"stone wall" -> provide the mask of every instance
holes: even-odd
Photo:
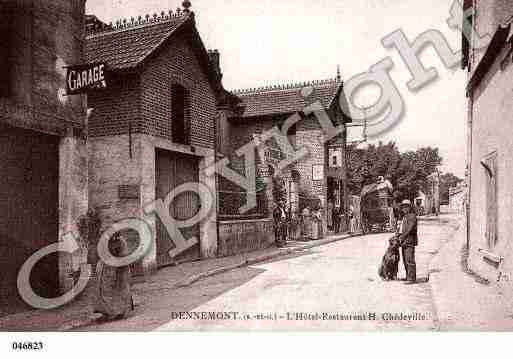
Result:
[[[84,137],[85,107],[85,95],[65,96],[66,80],[66,66],[83,64],[83,47],[85,0],[22,1],[16,0],[3,0],[0,5],[0,14],[3,20],[0,26],[0,42],[2,48],[0,74],[2,81],[0,88],[0,122],[15,127],[28,129],[43,133],[59,136],[59,151],[58,155],[59,169],[58,237],[46,239],[54,244],[67,232],[76,232],[76,222],[80,216],[86,213],[88,205],[87,182],[88,178],[87,147]],[[61,292],[68,290],[72,284],[69,280],[70,273],[77,269],[72,257],[66,254],[59,254],[59,268],[58,273]],[[33,218],[32,225],[36,225],[40,219]],[[33,243],[34,250],[40,249],[37,243]],[[29,164],[20,163],[21,167]]]
[[[89,149],[90,163],[89,167],[90,179],[89,184],[90,206],[97,209],[102,221],[102,229],[104,230],[117,221],[127,218],[135,217],[143,219],[152,229],[152,240],[155,241],[156,225],[156,214],[145,214],[144,207],[156,200],[155,157],[155,152],[157,148],[193,155],[199,157],[199,181],[205,185],[212,194],[216,193],[214,176],[207,176],[204,170],[209,164],[213,162],[214,154],[212,150],[197,146],[193,147],[175,144],[161,138],[142,134],[135,134],[132,138],[132,159],[129,155],[129,140],[128,135],[95,137],[89,140]],[[214,195],[213,208],[209,215],[200,222],[200,252],[202,258],[215,257],[217,250],[216,209],[216,199]],[[153,272],[156,268],[156,246],[152,248],[136,269],[145,274]],[[132,199],[123,199],[119,197],[119,187],[123,185],[136,187],[139,192],[139,197]]]
[[[89,203],[88,199],[89,195],[88,186],[88,152],[86,140],[75,136],[71,133],[61,139],[59,146],[60,165],[59,186],[59,238],[63,238],[68,233],[80,234],[77,227],[79,218],[87,212]],[[81,249],[77,251],[72,255],[64,252],[59,256],[59,280],[61,292],[66,292],[72,288],[73,284],[73,275],[80,270],[80,265],[87,263],[87,244],[84,238],[79,238]]]
[[[93,137],[89,139],[89,205],[96,210],[102,223],[101,232],[107,229],[116,222],[128,218],[144,218],[143,205],[155,198],[154,177],[154,149],[148,144],[143,135],[132,135],[132,155],[130,159],[129,135],[115,136]],[[153,270],[155,256],[152,250],[136,270],[146,273]],[[131,186],[136,189],[136,195],[131,198],[121,198],[120,193],[121,186]]]
[[[58,135],[65,135],[67,126],[79,127],[83,125],[85,110],[82,95],[64,97],[66,85],[65,80],[66,71],[65,66],[79,64],[83,61],[82,37],[84,33],[84,16],[85,0],[25,1],[8,0],[2,2],[0,9],[2,17],[0,43],[2,43],[3,55],[7,54],[7,59],[0,70],[5,76],[0,76],[6,79],[1,86],[6,88],[0,95],[0,102],[4,102],[4,106],[9,107],[9,111],[17,116],[3,116],[6,112],[0,111],[0,121],[4,121],[12,125]]]
[[[474,92],[474,104],[472,112],[472,157],[470,179],[470,204],[469,231],[470,253],[469,262],[472,270],[494,282],[498,279],[500,273],[511,278],[505,281],[501,280],[498,284],[513,287],[513,242],[511,238],[513,231],[513,188],[511,184],[511,173],[513,173],[513,143],[510,135],[513,130],[513,124],[511,120],[511,114],[513,110],[513,100],[511,96],[513,76],[513,65],[510,60],[502,70],[499,64],[500,60],[504,58],[506,48],[497,58],[496,62]],[[489,155],[496,152],[497,210],[498,215],[497,219],[498,237],[497,244],[494,248],[489,247],[486,238],[486,217],[487,209],[486,204],[487,172],[482,163]],[[498,268],[485,260],[482,250],[487,250],[504,259]]]
[[[222,221],[219,221],[219,235],[218,256],[221,257],[250,252],[256,250],[267,248],[275,242],[272,219],[263,219],[261,220]]]

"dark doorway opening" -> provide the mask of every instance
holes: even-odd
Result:
[[[16,283],[18,272],[25,261],[38,250],[50,244],[58,241],[59,205],[59,137],[27,130],[0,125],[0,271],[0,312],[14,312],[24,309],[25,305],[19,296]],[[30,279],[32,287],[37,294],[44,297],[54,297],[59,296],[58,253],[44,257],[32,270]]]

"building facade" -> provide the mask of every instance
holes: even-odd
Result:
[[[466,196],[467,190],[465,184],[461,184],[457,186],[449,189],[449,207],[451,211],[461,214],[465,214],[466,200]]]
[[[89,123],[89,186],[90,206],[97,210],[104,229],[116,222],[131,217],[144,218],[150,225],[155,243],[151,252],[132,269],[139,274],[152,272],[155,268],[186,260],[217,256],[217,201],[216,176],[208,175],[205,169],[216,160],[216,128],[219,121],[231,108],[230,102],[237,100],[222,88],[218,52],[206,50],[196,28],[195,15],[189,9],[190,3],[185,1],[183,10],[121,21],[114,25],[103,24],[92,16],[86,40],[86,56],[89,63],[104,62],[108,69],[108,89],[89,92],[88,104],[93,110]],[[161,200],[169,206],[167,215],[181,221],[187,221],[196,215],[202,204],[198,192],[208,191],[213,201],[209,215],[199,222],[179,229],[186,241],[195,240],[196,244],[177,256],[170,254],[175,245],[164,219],[155,212],[149,213],[144,210],[148,204]],[[188,191],[182,191],[168,203],[167,195],[188,184],[195,186]],[[137,245],[137,233],[127,233],[132,245]]]
[[[0,249],[1,284],[0,289],[0,312],[16,310],[24,307],[16,286],[16,279],[21,267],[32,254],[46,246],[57,243],[67,232],[77,232],[77,219],[86,212],[88,199],[87,182],[88,172],[84,122],[86,115],[83,95],[66,96],[66,66],[83,63],[84,14],[85,0],[26,1],[16,0],[7,0],[0,3],[0,12],[3,20],[0,25],[0,139]],[[73,261],[69,253],[59,252],[47,256],[37,263],[31,274],[31,284],[36,294],[46,297],[58,296],[72,286]]]
[[[468,179],[467,230],[470,253],[469,264],[472,270],[493,282],[510,289],[513,270],[513,242],[510,237],[513,230],[513,189],[510,178],[513,168],[513,143],[511,137],[513,126],[510,119],[513,106],[513,100],[510,95],[513,88],[513,78],[511,20],[513,13],[513,4],[506,0],[467,0],[464,5],[466,10],[473,8],[476,14],[471,19],[476,31],[469,41],[464,38],[464,52],[463,66],[468,72],[467,96],[468,100]],[[484,48],[478,35],[491,34],[491,41]]]
[[[293,214],[300,214],[306,205],[313,206],[320,205],[323,210],[323,226],[326,232],[327,222],[327,204],[329,200],[338,203],[344,207],[346,189],[345,172],[345,147],[346,137],[345,124],[351,120],[342,110],[347,102],[343,90],[343,83],[340,78],[322,81],[235,91],[240,98],[245,109],[243,113],[230,119],[230,125],[232,133],[230,145],[232,150],[239,148],[244,144],[260,138],[274,128],[278,129],[289,140],[294,152],[304,148],[308,151],[303,156],[276,174],[277,165],[282,161],[293,157],[293,153],[288,153],[274,140],[262,141],[262,149],[258,158],[259,172],[265,177],[270,165],[275,178],[279,178],[286,191],[287,202]],[[335,136],[330,137],[326,130],[324,120],[342,130]],[[297,115],[292,127],[285,124]]]

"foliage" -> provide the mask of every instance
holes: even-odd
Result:
[[[364,186],[376,182],[378,176],[383,176],[391,182],[394,187],[394,197],[397,201],[407,198],[412,200],[416,197],[419,190],[425,190],[427,183],[427,177],[434,172],[442,162],[438,149],[429,147],[421,148],[416,151],[408,151],[401,153],[398,149],[395,142],[390,142],[386,144],[379,142],[377,145],[371,144],[365,149],[359,149],[354,146],[348,146],[348,186],[350,193],[358,195]]]

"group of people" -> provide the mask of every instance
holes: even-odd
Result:
[[[273,212],[274,231],[277,247],[284,247],[286,244],[291,227],[293,216],[286,208],[286,204],[284,200],[280,200],[277,204]],[[306,205],[301,212],[302,221],[301,222],[301,229],[302,235],[309,237],[315,230],[312,226],[312,221],[316,221],[318,223],[322,222],[323,210],[320,204]],[[316,236],[322,237],[322,226],[318,226],[319,232],[314,236],[309,238],[316,238]]]
[[[354,209],[352,205],[348,207],[347,214],[340,205],[334,205],[332,201],[328,201],[327,225],[329,230],[335,233],[339,233],[343,230],[343,226],[345,223],[347,217],[348,224],[349,226],[348,230],[349,234],[357,232],[358,223],[357,222],[357,218]]]

